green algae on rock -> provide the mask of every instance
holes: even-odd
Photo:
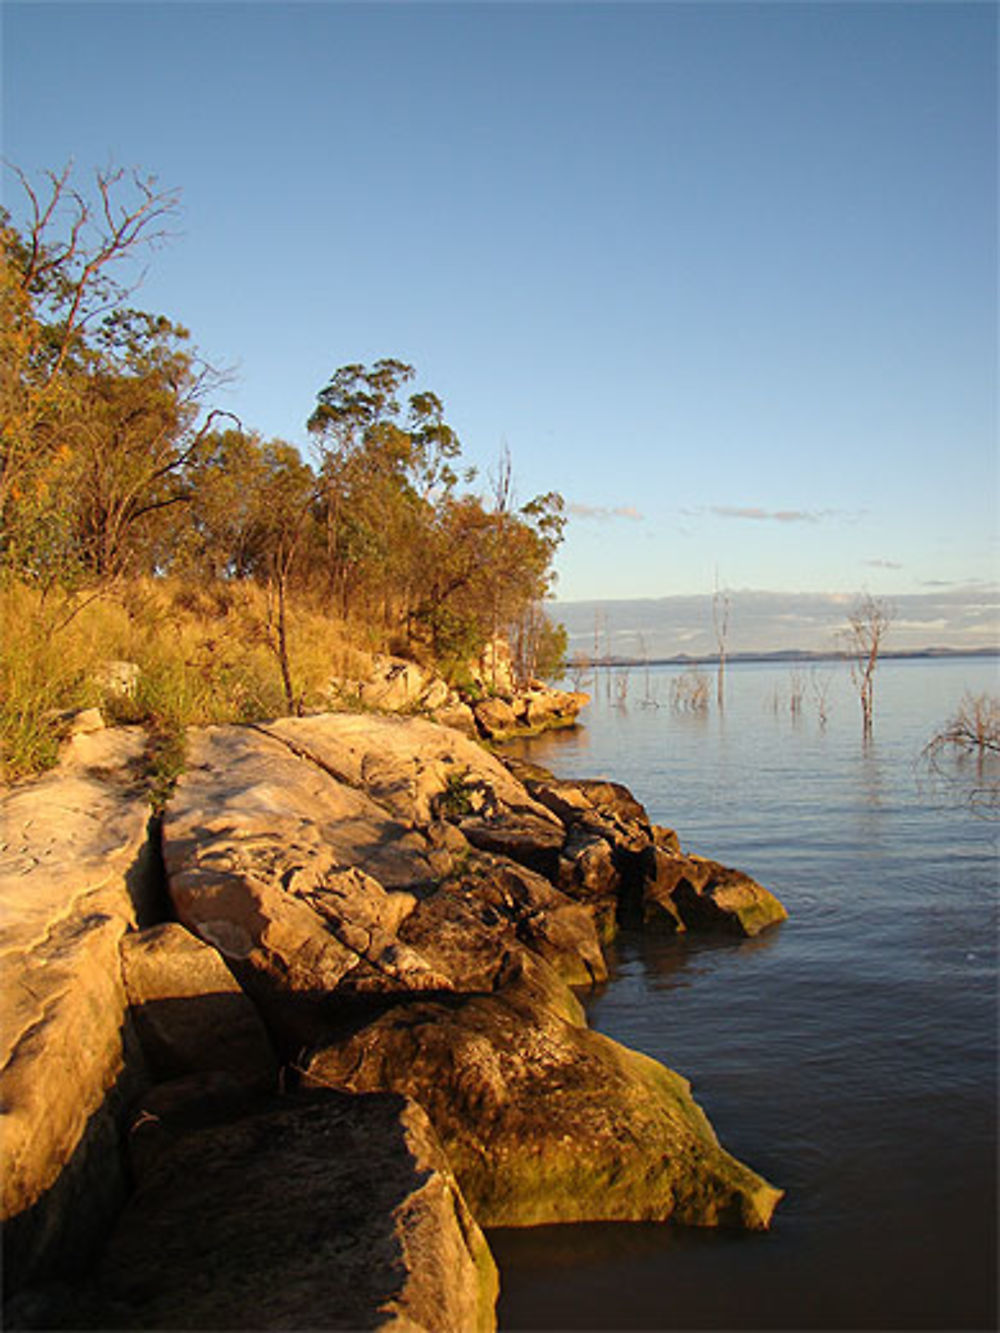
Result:
[[[509,992],[451,1003],[419,1002],[394,1008],[344,1042],[317,1051],[306,1066],[305,1083],[357,1091],[392,1090],[411,1096],[424,1106],[448,1154],[465,1198],[482,1226],[518,1226],[592,1220],[672,1221],[699,1226],[727,1225],[766,1229],[782,1193],[723,1150],[685,1079],[656,1062],[582,1026],[565,1021],[550,1008]]]

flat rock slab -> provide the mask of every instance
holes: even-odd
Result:
[[[303,1102],[293,1099],[239,1120],[186,1135],[150,1167],[127,1208],[102,1262],[92,1327],[140,1329],[392,1329],[400,1333],[482,1333],[495,1327],[496,1270],[481,1232],[468,1210],[428,1119],[417,1105],[400,1096],[333,1096]]]
[[[230,833],[244,842],[255,836],[277,843],[290,842],[323,847],[338,867],[358,867],[390,889],[434,879],[425,839],[407,829],[389,811],[353,785],[350,776],[337,776],[328,764],[311,758],[306,747],[292,748],[276,735],[286,727],[277,722],[266,733],[262,728],[230,726],[209,727],[188,731],[187,769],[180,778],[164,819],[165,855],[172,878],[184,872],[187,859],[208,841],[216,841]]]
[[[549,811],[532,799],[506,767],[474,741],[450,728],[421,718],[350,714],[329,714],[281,720],[266,725],[265,732],[308,754],[346,782],[360,788],[400,820],[425,824],[431,820],[437,801],[457,789],[476,805],[475,813],[512,812],[531,815],[558,828]]]
[[[721,1149],[707,1118],[691,1097],[688,1082],[657,1062],[558,1016],[554,1009],[507,994],[471,998],[456,1004],[418,1002],[393,1009],[349,1039],[315,1053],[306,1069],[306,1084],[355,1090],[393,1090],[414,1098],[425,1108],[445,1147],[466,1199],[482,1226],[518,1226],[591,1220],[674,1221],[701,1226],[728,1225],[764,1229],[782,1193]]]
[[[146,738],[134,730],[79,735],[70,744],[59,767],[43,777],[5,790],[0,798],[0,1117],[4,1164],[2,1208],[6,1283],[14,1288],[37,1272],[85,1259],[88,1242],[119,1202],[125,1186],[114,1145],[126,1064],[126,1004],[118,963],[118,943],[142,912],[149,806],[138,778]]]

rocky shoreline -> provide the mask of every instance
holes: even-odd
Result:
[[[9,1328],[393,1328],[462,1333],[493,1327],[498,1278],[481,1227],[614,1219],[766,1228],[782,1193],[724,1151],[681,1075],[588,1029],[577,992],[606,978],[602,946],[622,923],[648,930],[752,935],[785,918],[780,902],[743,873],[690,854],[618,783],[559,780],[543,770],[494,756],[463,732],[419,716],[344,712],[190,731],[186,767],[161,818],[151,820],[140,778],[146,739],[138,729],[99,730],[73,738],[58,770],[3,793],[2,903],[5,1318]]]

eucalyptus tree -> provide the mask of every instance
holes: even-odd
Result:
[[[430,391],[415,392],[403,404],[401,391],[416,375],[413,367],[399,360],[381,359],[369,367],[356,363],[339,368],[320,392],[306,427],[317,442],[319,487],[323,510],[329,580],[343,614],[377,608],[384,623],[405,623],[420,591],[425,569],[424,558],[435,507],[445,502],[460,478],[454,464],[461,450],[457,435],[445,420],[442,400]]]

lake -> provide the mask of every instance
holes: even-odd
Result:
[[[729,666],[724,713],[716,708],[714,672],[708,714],[678,713],[669,702],[678,668],[634,668],[627,680],[599,672],[583,727],[518,744],[516,751],[562,776],[609,776],[627,784],[657,822],[676,828],[684,848],[741,868],[777,893],[791,914],[788,922],[749,942],[691,941],[623,934],[610,951],[611,981],[587,1003],[592,1026],[685,1074],[725,1147],[787,1191],[769,1233],[749,1234],[645,1225],[601,1224],[495,1231],[489,1237],[502,1272],[501,1329],[993,1329],[997,1318],[997,934],[999,821],[970,806],[975,765],[934,778],[918,760],[924,744],[955,710],[965,691],[1000,693],[996,659],[886,660],[877,668],[874,737],[864,743],[858,701],[843,663],[798,668],[758,663]]]

